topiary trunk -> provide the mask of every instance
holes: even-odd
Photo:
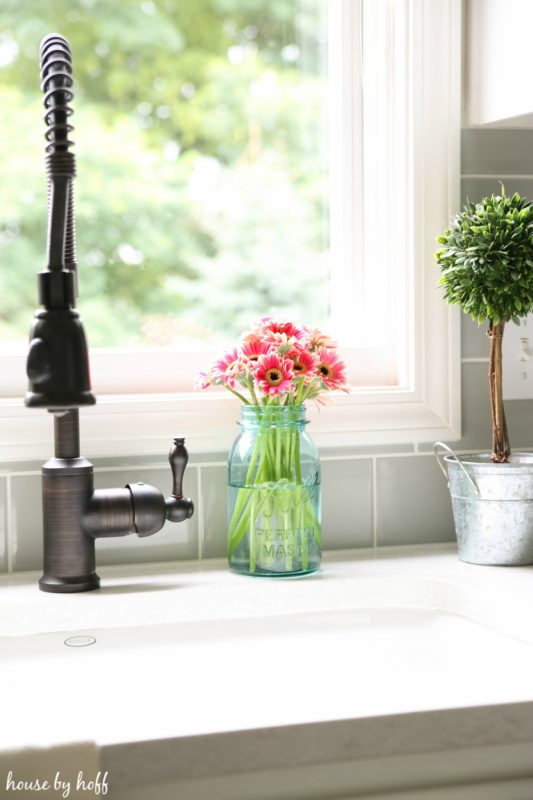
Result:
[[[507,462],[510,454],[510,449],[503,402],[502,361],[502,342],[505,322],[501,322],[495,325],[490,322],[488,334],[490,339],[489,381],[492,424],[493,450],[491,458],[493,462],[502,463]]]

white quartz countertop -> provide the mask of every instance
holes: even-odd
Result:
[[[256,738],[281,765],[347,757],[367,758],[464,746],[465,736],[471,745],[533,742],[533,567],[509,568],[481,567],[460,563],[453,545],[423,546],[327,553],[320,573],[301,579],[250,578],[229,573],[223,560],[99,568],[103,587],[95,592],[67,595],[41,593],[37,588],[38,572],[0,577],[0,677],[6,693],[0,729],[0,750],[60,746],[70,742],[93,741],[131,782],[142,752],[150,755],[143,761],[171,771],[178,763],[183,778],[226,771],[244,748],[252,762]],[[82,647],[65,647],[65,639],[88,636],[95,643]]]
[[[436,609],[460,615],[533,644],[533,566],[516,568],[476,566],[459,562],[454,544],[395,547],[328,552],[318,573],[301,578],[287,579],[241,576],[228,571],[225,559],[205,560],[201,562],[168,562],[156,564],[98,567],[102,588],[93,592],[66,594],[43,593],[36,586],[41,572],[26,572],[0,576],[0,637],[19,637],[58,631],[76,631],[95,628],[136,627],[199,621],[235,620],[360,608],[409,607]]]

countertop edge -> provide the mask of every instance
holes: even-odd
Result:
[[[278,770],[356,762],[402,756],[416,755],[513,745],[533,744],[533,701],[489,706],[444,709],[266,728],[109,745],[100,747],[102,763],[121,787],[195,780],[264,771],[265,765],[274,764]]]

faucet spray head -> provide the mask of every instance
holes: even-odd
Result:
[[[96,403],[90,384],[88,349],[83,324],[75,308],[76,288],[76,265],[73,185],[76,172],[74,155],[69,149],[74,143],[69,137],[73,127],[69,121],[72,111],[70,104],[73,98],[72,58],[68,41],[58,34],[52,34],[43,39],[40,52],[41,70],[41,88],[44,94],[46,133],[46,163],[49,193],[48,256],[48,268],[39,274],[39,300],[43,308],[36,312],[31,333],[27,364],[29,387],[25,397],[25,405],[32,407],[43,407],[50,410],[69,409]]]

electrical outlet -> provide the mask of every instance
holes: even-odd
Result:
[[[533,314],[529,314],[518,326],[511,322],[507,323],[504,330],[503,343],[503,393],[504,399],[533,399]]]

